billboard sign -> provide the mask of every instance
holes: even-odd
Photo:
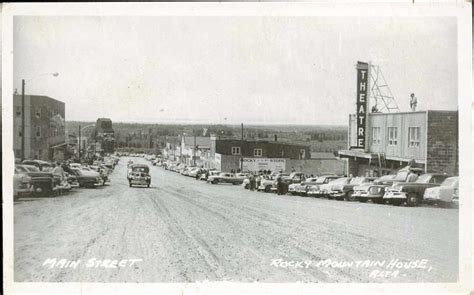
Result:
[[[243,158],[242,169],[243,171],[247,171],[256,172],[263,170],[278,171],[282,170],[285,171],[286,163],[286,159],[276,158]]]
[[[357,135],[356,137],[357,139],[355,148],[365,149],[366,145],[366,123],[367,119],[368,97],[368,85],[369,67],[368,63],[358,62],[357,65],[357,102],[356,104],[357,108],[356,117]]]

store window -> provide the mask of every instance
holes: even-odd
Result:
[[[390,146],[394,146],[398,145],[398,136],[397,127],[388,127],[388,145]]]
[[[41,137],[41,128],[42,127],[38,126],[36,128],[36,137]]]
[[[419,147],[420,145],[420,127],[409,127],[408,130],[408,146],[411,147]]]
[[[381,142],[381,128],[379,127],[373,127],[372,130],[372,144],[375,145],[379,145]]]
[[[232,155],[239,155],[241,154],[240,147],[232,147]]]
[[[263,149],[254,149],[254,156],[257,157],[261,157],[263,153],[262,150]]]

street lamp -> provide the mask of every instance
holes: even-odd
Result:
[[[22,98],[21,102],[22,114],[22,118],[21,137],[21,160],[23,161],[25,158],[25,83],[26,85],[25,79],[22,79],[22,95],[21,93]],[[40,77],[46,75],[51,75],[55,77],[59,76],[59,73],[55,72],[51,73],[46,73],[40,74],[34,77],[27,80],[28,82],[32,80]]]

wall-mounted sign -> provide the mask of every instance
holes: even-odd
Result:
[[[242,168],[243,171],[248,171],[257,172],[261,170],[265,170],[278,171],[282,170],[285,171],[286,163],[286,159],[276,158],[243,158],[242,161],[243,161]]]
[[[356,115],[357,137],[357,142],[355,147],[358,148],[365,149],[366,143],[366,122],[367,118],[368,96],[367,98],[368,91],[368,87],[369,65],[363,62],[357,62],[357,104],[356,102],[357,109]]]

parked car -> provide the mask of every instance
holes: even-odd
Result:
[[[28,175],[31,179],[31,183],[33,187],[33,196],[50,196],[54,194],[56,189],[56,185],[60,181],[54,177],[53,173],[40,171],[40,170],[37,166],[29,165],[21,165],[16,165],[17,170]]]
[[[222,172],[221,174],[209,176],[207,182],[214,184],[223,183],[230,183],[234,185],[242,184],[244,180],[243,178],[238,177],[233,173]]]
[[[14,171],[13,186],[14,196],[14,200],[16,200],[20,198],[21,197],[27,197],[31,196],[33,192],[33,188],[32,179],[27,173],[26,171],[17,167],[15,167]]]
[[[366,202],[370,200],[374,203],[378,203],[380,204],[384,203],[383,196],[385,192],[385,188],[393,183],[393,181],[396,175],[392,174],[393,175],[385,175],[380,177],[376,179],[371,183],[364,183],[358,186],[354,187],[354,191],[352,197],[361,202]]]
[[[70,170],[74,171],[78,184],[79,182],[79,187],[83,187],[94,188],[102,184],[102,178],[101,178],[99,173],[95,171],[89,170],[84,169],[84,167],[81,169],[77,168],[73,168]]]
[[[270,177],[262,179],[260,185],[257,189],[259,191],[269,192],[276,191],[276,179],[279,177],[283,178],[282,179],[289,176],[289,174],[285,173],[272,173],[272,175],[270,175]]]
[[[142,164],[135,164],[131,166],[131,173],[129,177],[129,186],[131,187],[134,185],[145,185],[150,188],[151,181],[151,177],[149,173],[149,169],[148,165]]]
[[[326,188],[325,186],[334,181],[342,177],[340,176],[332,174],[331,174],[329,175],[323,175],[317,178],[317,180],[313,183],[308,186],[307,191],[307,195],[313,197],[321,197],[325,196],[323,192],[326,192]]]
[[[50,163],[46,161],[38,160],[25,160],[21,162],[23,163],[21,164],[33,166],[37,167],[40,171],[43,171],[46,167],[46,169],[51,168],[54,166]]]
[[[445,179],[440,185],[441,186],[435,187],[427,188],[424,193],[424,198],[425,202],[430,203],[436,203],[442,206],[457,206],[457,200],[459,185],[459,176],[451,177]]]
[[[331,198],[333,198],[337,200],[343,200],[354,201],[356,197],[353,197],[354,187],[355,187],[362,184],[368,183],[372,183],[375,179],[374,177],[356,177],[354,178],[348,178],[345,183],[338,184],[332,186],[330,191],[329,194]]]
[[[396,183],[387,189],[384,195],[383,199],[392,204],[399,205],[406,201],[407,205],[411,207],[415,207],[422,203],[424,193],[427,188],[439,186],[449,175],[443,174],[428,173],[422,175],[414,182]]]

